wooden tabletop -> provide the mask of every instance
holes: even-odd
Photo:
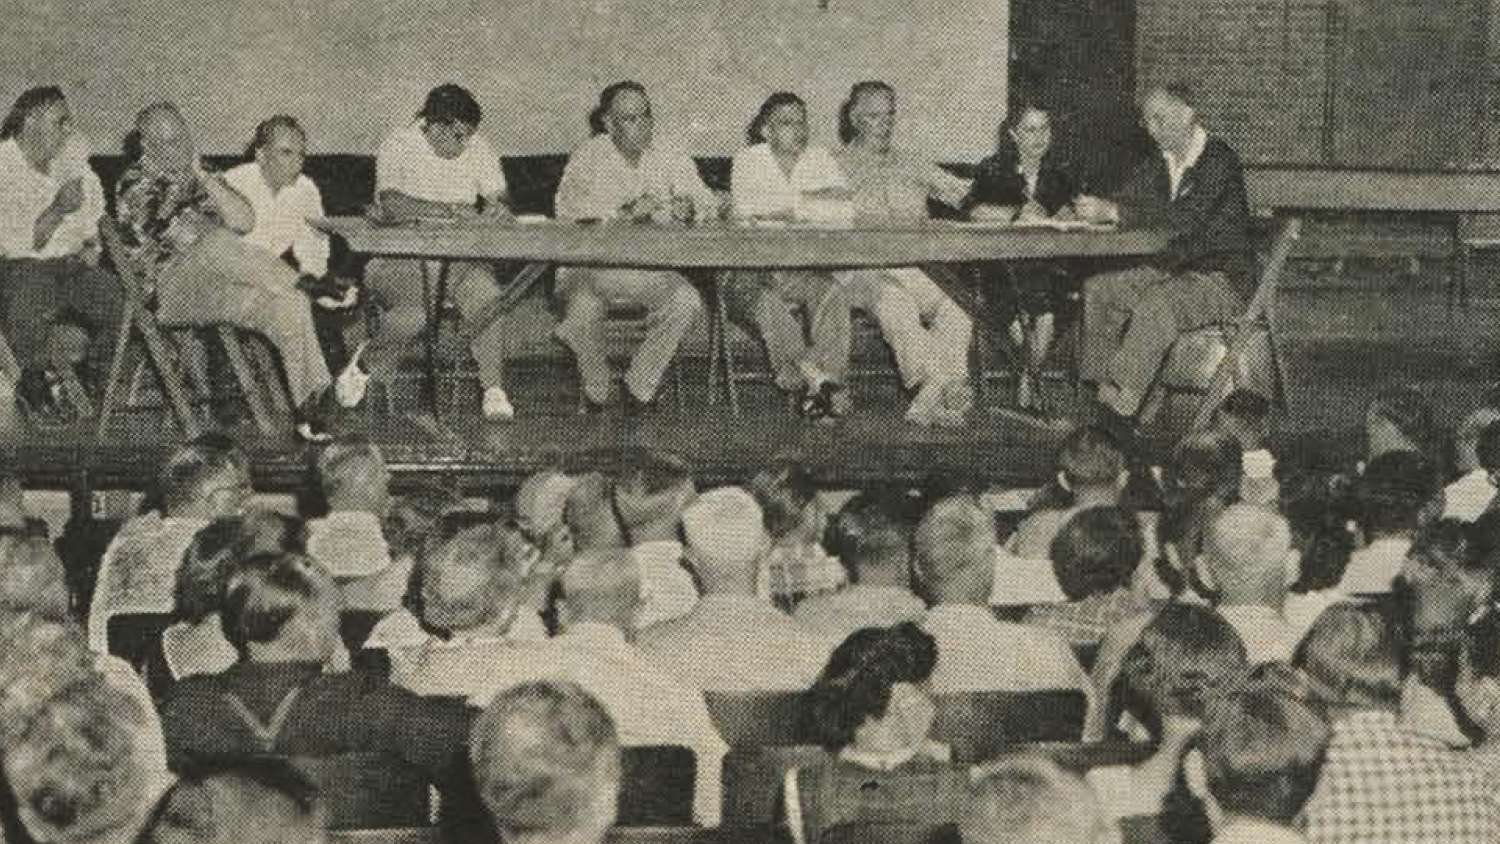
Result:
[[[1165,248],[1167,234],[1157,230],[1100,230],[1066,231],[977,227],[938,220],[919,225],[843,228],[741,226],[718,224],[678,227],[608,223],[585,225],[550,221],[530,223],[427,223],[393,226],[376,225],[361,217],[334,217],[310,221],[320,229],[344,237],[352,251],[378,255],[436,258],[518,260],[550,263],[665,268],[845,268],[906,266],[918,264],[1074,256],[1124,256],[1150,254]]]

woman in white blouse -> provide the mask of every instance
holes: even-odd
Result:
[[[798,411],[812,420],[841,416],[850,410],[849,393],[842,387],[850,352],[849,300],[846,290],[827,272],[784,270],[772,272],[739,273],[727,280],[726,289],[737,316],[748,316],[763,337],[777,386],[797,398]],[[735,217],[743,221],[793,221],[836,222],[852,218],[852,207],[843,175],[826,148],[808,145],[809,133],[805,103],[795,93],[775,92],[765,100],[747,128],[748,145],[733,157],[731,189]],[[809,345],[795,309],[805,310],[812,338]]]

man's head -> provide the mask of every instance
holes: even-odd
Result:
[[[571,535],[573,547],[579,551],[625,547],[626,541],[620,519],[615,510],[612,484],[603,474],[595,472],[580,477],[567,495],[563,516]]]
[[[325,816],[317,785],[288,761],[264,757],[240,759],[216,765],[187,768],[157,807],[155,815],[138,841],[142,844],[321,844],[326,841]]]
[[[66,98],[60,88],[53,86],[42,86],[29,89],[18,97],[0,127],[0,140],[15,140],[30,164],[35,167],[46,168],[58,154],[71,131],[72,117]]]
[[[558,469],[546,469],[528,477],[516,492],[513,503],[517,526],[525,537],[534,544],[539,545],[562,524],[567,500],[578,480]]]
[[[1060,528],[1050,545],[1050,556],[1059,586],[1068,600],[1075,601],[1096,595],[1106,595],[1127,587],[1144,553],[1144,545],[1139,524],[1133,515],[1116,507],[1093,507],[1079,511]]]
[[[422,122],[421,130],[436,155],[443,159],[455,159],[462,155],[482,118],[482,109],[470,91],[456,84],[448,83],[432,89],[428,94],[417,116]]]
[[[470,734],[469,757],[477,789],[505,842],[591,844],[602,841],[616,817],[621,774],[619,739],[609,715],[597,701],[574,683],[556,681],[527,684],[506,689],[495,697],[474,724]]]
[[[821,530],[821,509],[816,506],[817,489],[811,474],[799,461],[786,461],[756,474],[749,486],[764,515],[765,529],[773,539],[779,542],[791,538],[813,539]]]
[[[1058,456],[1058,472],[1062,483],[1077,496],[1093,493],[1118,496],[1124,470],[1123,454],[1114,438],[1102,429],[1094,426],[1085,426],[1070,434],[1063,444]]]
[[[896,121],[896,94],[894,88],[886,82],[875,80],[866,80],[853,85],[840,110],[839,131],[840,139],[846,144],[857,143],[882,152],[890,149]]]
[[[912,559],[912,531],[902,510],[902,502],[894,491],[881,493],[862,493],[852,498],[831,518],[824,542],[828,551],[839,559],[849,573],[851,583],[878,586],[910,587]]]
[[[53,619],[64,620],[68,619],[69,601],[64,566],[50,543],[39,537],[7,535],[0,537],[0,610],[39,613]]]
[[[162,500],[164,515],[209,519],[242,513],[252,493],[246,457],[239,449],[223,443],[200,440],[181,446],[170,455],[158,474],[157,481]]]
[[[1119,831],[1105,813],[1092,789],[1078,776],[1064,771],[1050,760],[1039,756],[1020,756],[985,765],[975,770],[966,805],[958,821],[962,844],[1011,844],[1018,841],[1033,844],[1103,844],[1120,841]]]
[[[595,550],[579,553],[564,570],[556,595],[560,620],[564,629],[583,622],[603,623],[628,631],[635,627],[641,601],[639,571],[637,565],[625,548]]]
[[[1197,740],[1208,792],[1219,811],[1228,816],[1251,818],[1290,827],[1315,788],[1331,733],[1320,707],[1293,694],[1289,687],[1269,675],[1286,670],[1276,664],[1268,664],[1230,693],[1222,696],[1211,705]]]
[[[995,535],[992,517],[973,496],[955,496],[938,501],[922,519],[915,533],[916,566],[922,594],[933,604],[967,604],[984,605],[988,603],[993,585],[993,550]]]
[[[244,656],[255,662],[326,662],[339,644],[337,594],[332,579],[308,557],[293,553],[254,554],[241,562],[226,584],[221,615],[221,625],[225,639]]]
[[[527,546],[518,532],[495,523],[470,527],[442,540],[424,552],[421,563],[421,596],[422,620],[431,628],[453,632],[472,630],[494,623],[507,627],[518,606],[518,593],[524,578],[523,565],[527,555]]]
[[[686,557],[696,573],[705,593],[754,594],[759,563],[769,549],[771,541],[763,527],[762,512],[754,497],[740,487],[722,487],[700,494],[683,512],[682,519]]]
[[[174,590],[174,609],[179,618],[191,623],[198,623],[219,611],[225,585],[239,561],[254,554],[303,551],[305,546],[305,529],[301,520],[268,510],[252,510],[242,515],[220,517],[195,533],[183,555],[182,563],[177,572]]]
[[[285,114],[272,116],[257,125],[250,147],[251,152],[266,182],[275,192],[294,184],[302,172],[307,150],[307,133],[294,117]]]
[[[1399,705],[1406,673],[1402,652],[1403,647],[1397,627],[1388,610],[1375,604],[1336,603],[1323,611],[1308,631],[1294,654],[1293,665],[1303,670],[1317,684],[1328,705],[1357,710],[1381,709],[1395,710]]]
[[[610,85],[601,92],[598,103],[589,120],[596,134],[607,133],[620,153],[628,160],[635,161],[652,145],[654,130],[654,118],[650,100],[644,87],[638,82],[624,80]]]
[[[1173,84],[1152,88],[1142,101],[1141,109],[1143,122],[1149,134],[1162,150],[1176,157],[1186,154],[1198,125],[1196,112],[1192,103],[1193,97],[1185,86]]]
[[[1225,509],[1210,526],[1204,539],[1202,559],[1207,574],[1225,605],[1262,605],[1279,610],[1285,598],[1287,561],[1292,549],[1290,529],[1285,519],[1274,511],[1254,505],[1236,504]]]
[[[157,173],[182,174],[191,170],[196,160],[196,148],[187,124],[177,107],[169,102],[160,102],[147,106],[138,113],[135,124],[135,129],[139,136],[141,148],[141,164],[149,171]]]
[[[642,451],[633,455],[614,487],[614,505],[629,541],[633,546],[642,542],[675,539],[682,510],[692,499],[696,492],[690,468],[679,456],[663,452]]]
[[[1213,609],[1195,604],[1171,603],[1161,610],[1143,629],[1139,637],[1122,658],[1116,688],[1119,706],[1159,740],[1171,718],[1201,718],[1209,700],[1238,679],[1248,663],[1244,644],[1232,626]]]
[[[1440,514],[1443,503],[1443,488],[1440,475],[1429,459],[1416,451],[1389,451],[1371,460],[1356,483],[1356,494],[1361,522],[1369,539],[1397,535],[1409,535],[1421,525]]]
[[[318,457],[317,470],[321,489],[331,511],[359,511],[384,516],[389,508],[389,495],[390,473],[379,447],[367,440],[330,444]]]

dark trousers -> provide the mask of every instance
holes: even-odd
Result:
[[[88,358],[93,366],[100,369],[108,360],[123,311],[123,293],[120,280],[108,272],[71,257],[52,259],[0,259],[0,310],[3,314],[3,331],[22,368],[66,366],[73,363],[62,344],[50,342],[59,322],[78,324],[89,333]]]

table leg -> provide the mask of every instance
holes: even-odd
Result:
[[[425,348],[424,394],[430,411],[435,419],[440,416],[437,385],[437,352],[442,320],[442,308],[447,296],[447,286],[451,265],[450,259],[441,258],[437,260],[438,268],[435,285],[430,277],[427,260],[421,261],[424,301],[427,305],[428,327]]]

